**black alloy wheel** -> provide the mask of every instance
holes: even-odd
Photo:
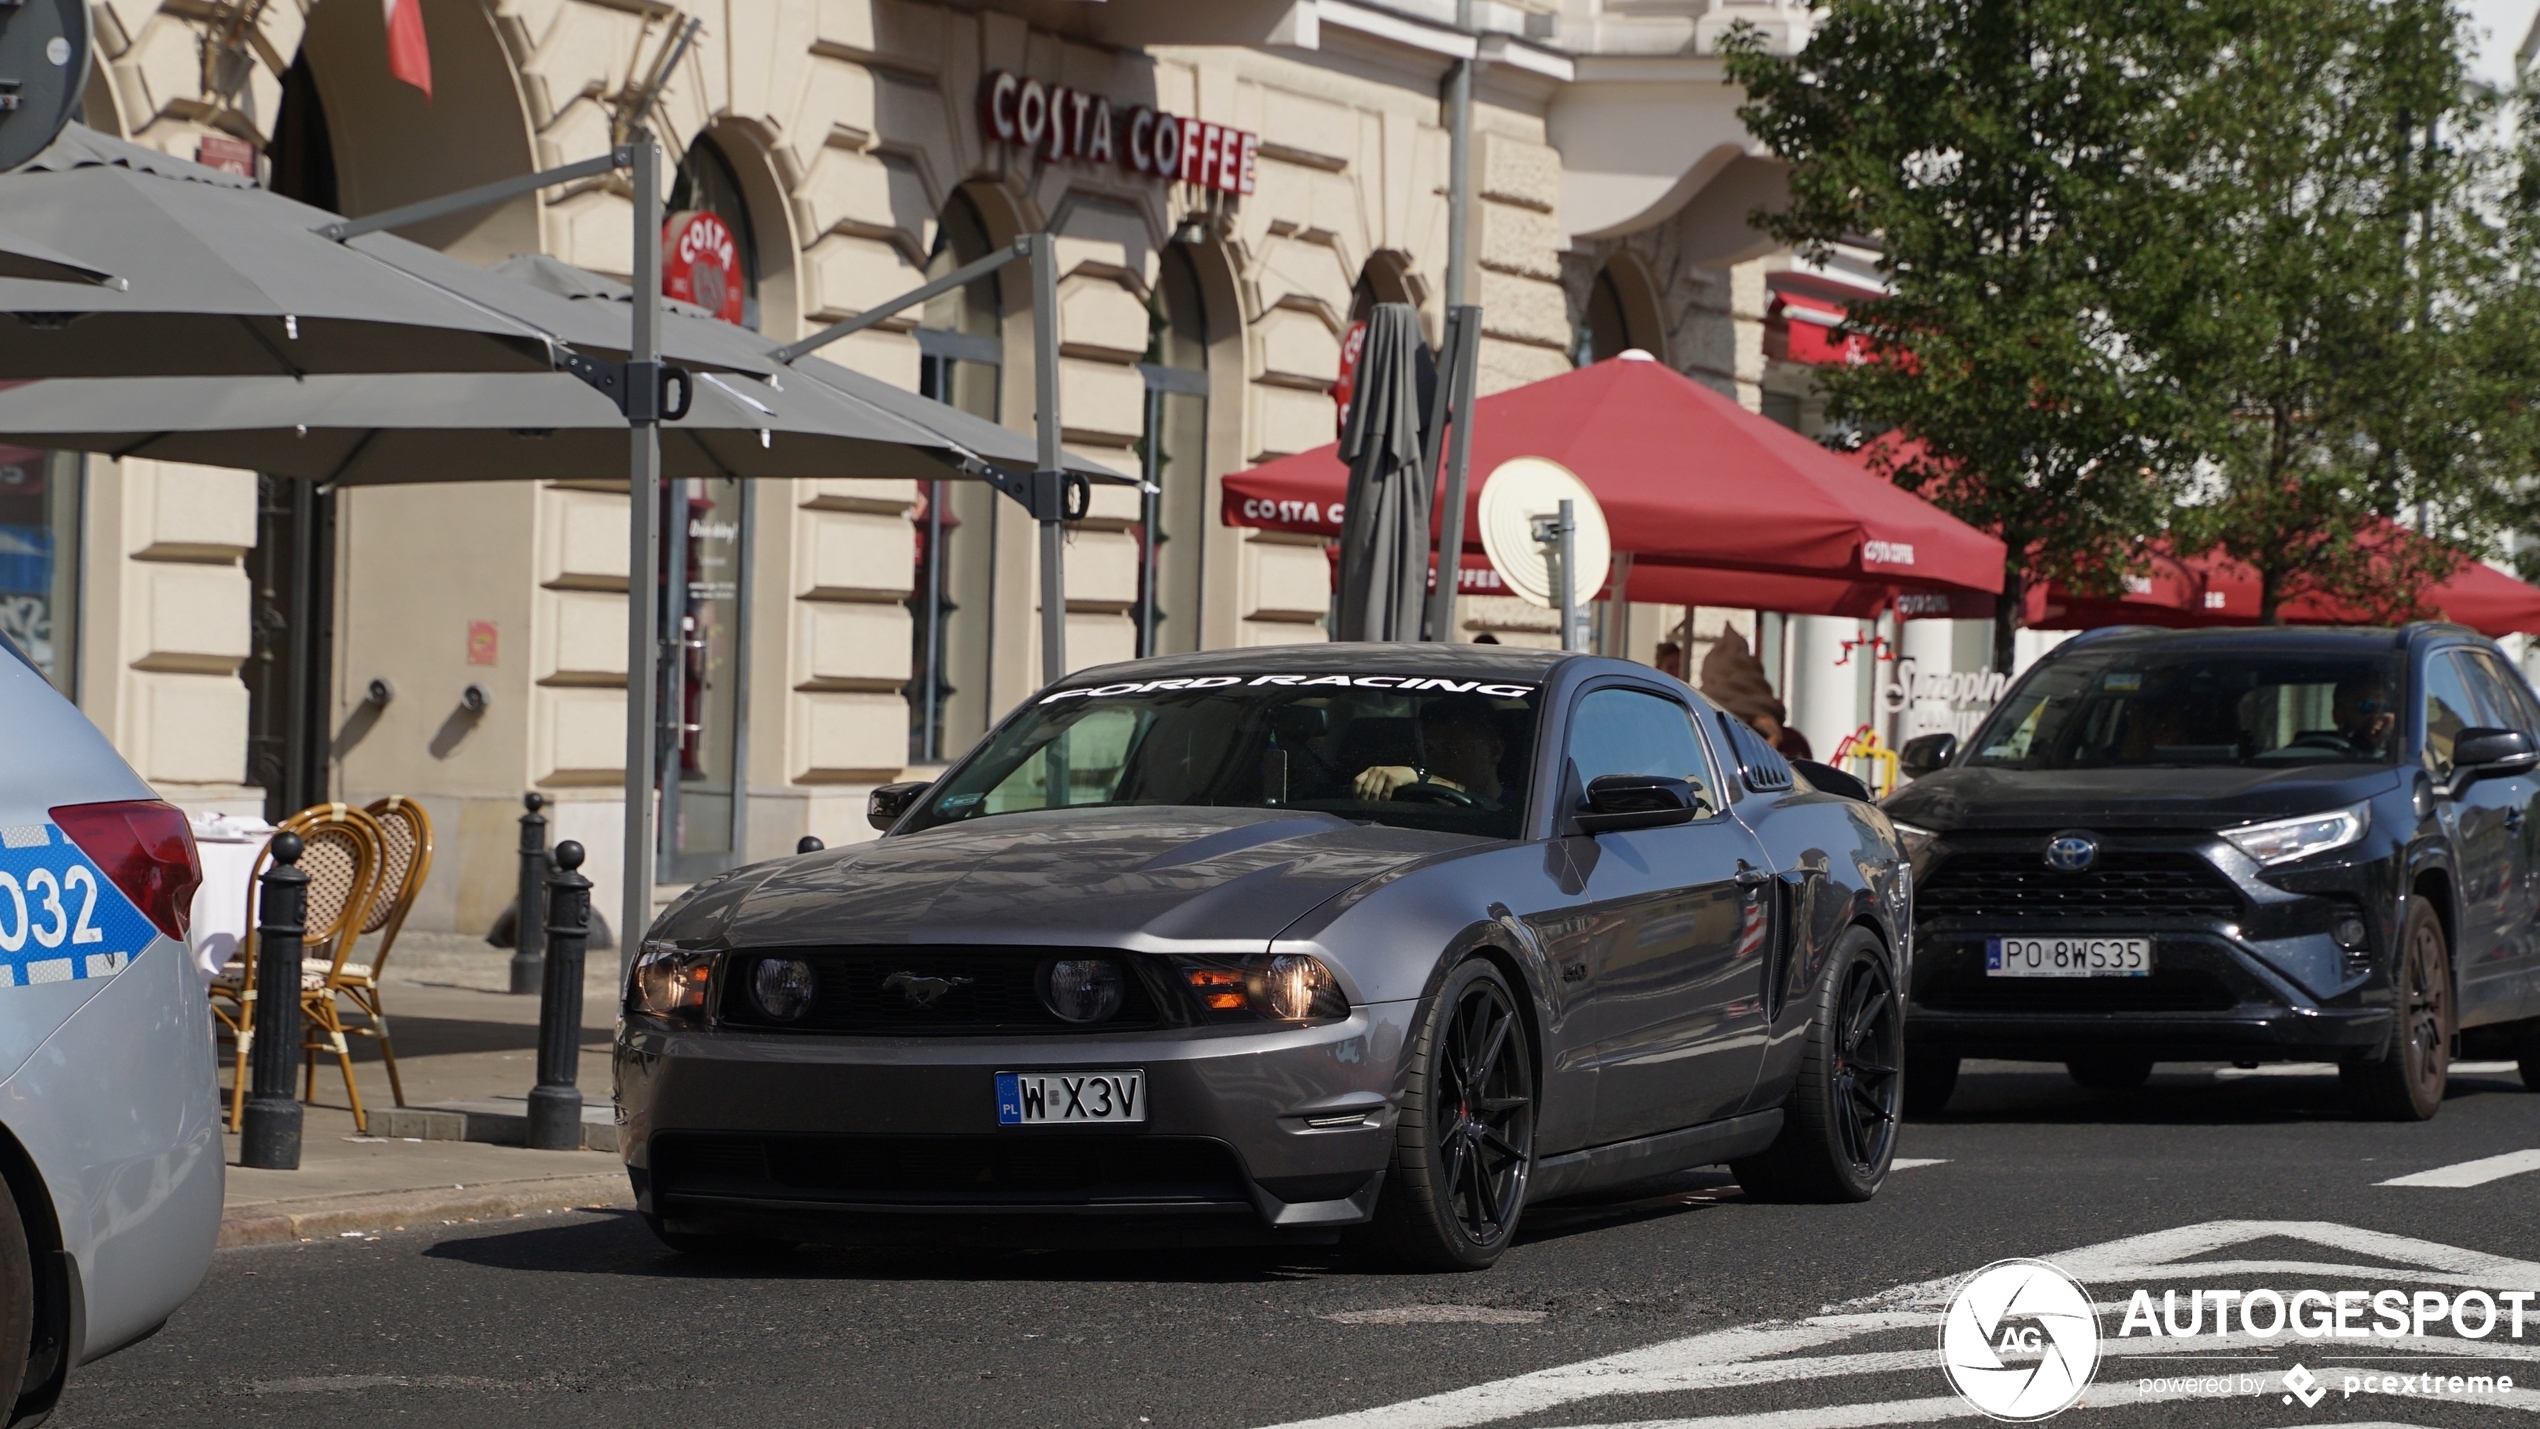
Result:
[[[1414,1052],[1411,1085],[1398,1120],[1395,1150],[1367,1241],[1380,1253],[1407,1266],[1436,1270],[1478,1270],[1490,1266],[1511,1242],[1522,1211],[1533,1163],[1535,1110],[1532,1055],[1525,1022],[1506,980],[1492,963],[1474,957],[1451,971],[1431,1007]]]
[[[1902,1009],[1884,945],[1869,930],[1856,927],[1846,934],[1828,965],[1781,1133],[1765,1152],[1730,1163],[1742,1187],[1756,1199],[1819,1202],[1858,1202],[1874,1196],[1891,1169],[1904,1087]]]
[[[2446,1089],[2453,1022],[2453,998],[2448,943],[2441,920],[2430,902],[2421,895],[2412,898],[2401,930],[2399,956],[2394,973],[2393,999],[2396,1024],[2391,1050],[2379,1059],[2341,1063],[2341,1083],[2358,1112],[2377,1119],[2419,1121],[2431,1118],[2440,1110]]]
[[[2093,1053],[2068,1060],[2066,1066],[2071,1079],[2081,1087],[2092,1090],[2125,1091],[2139,1089],[2148,1082],[2155,1064],[2151,1057],[2122,1053]]]

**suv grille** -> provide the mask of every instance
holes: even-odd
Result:
[[[2046,868],[2039,848],[2015,851],[1953,851],[1916,890],[1917,917],[2128,918],[2230,919],[2241,914],[2241,897],[2227,878],[2203,858],[2185,851],[2104,851],[2093,868],[2075,875]]]
[[[722,1019],[735,1025],[821,1032],[861,1031],[897,1035],[998,1032],[1104,1032],[1153,1028],[1165,1022],[1146,958],[1105,949],[932,946],[757,950],[729,957],[720,999]],[[1123,1002],[1115,1016],[1092,1024],[1068,1023],[1049,1011],[1040,1000],[1038,976],[1043,961],[1056,958],[1106,958],[1122,968]],[[768,957],[799,959],[814,967],[818,983],[813,1007],[799,1020],[778,1024],[753,1004],[746,983],[757,962]]]
[[[2198,969],[2157,969],[2141,978],[1991,978],[1978,967],[1968,973],[1934,979],[1920,990],[1915,1002],[1931,1010],[1953,1012],[2066,1014],[2170,1012],[2228,1012],[2238,1004],[2231,988],[2216,974]]]
[[[663,1194],[705,1194],[878,1203],[1032,1207],[1120,1202],[1239,1203],[1247,1201],[1241,1170],[1226,1144],[1207,1138],[1025,1133],[1021,1135],[873,1136],[667,1135],[654,1142],[652,1184]]]

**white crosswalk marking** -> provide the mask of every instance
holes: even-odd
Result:
[[[1894,1170],[1906,1170],[1948,1164],[1949,1158],[1901,1158],[1894,1158],[1890,1166]]]
[[[1841,1350],[1843,1342],[1901,1331],[1933,1331],[1963,1275],[1899,1285],[1796,1321],[1767,1321],[1703,1334],[1385,1406],[1281,1425],[1276,1429],[1462,1429],[1616,1397],[1835,1381],[1845,1377],[1939,1369],[1932,1348]],[[2114,1287],[2192,1270],[2201,1281],[2260,1275],[2502,1290],[2540,1287],[2540,1264],[2357,1227],[2317,1221],[2216,1221],[2135,1236],[2044,1257],[2106,1298]],[[1607,1422],[1603,1429],[1857,1429],[1978,1417],[1974,1408],[1955,1395],[1674,1419]],[[2139,1396],[2136,1375],[2170,1357],[2226,1348],[2224,1340],[2202,1337],[2130,1342],[2142,1348],[2125,1351],[2103,1339],[2109,1358],[2078,1409],[2185,1396]],[[2540,1361],[2540,1346],[2436,1339],[2410,1343],[2410,1353]],[[2294,1240],[2343,1254],[2339,1261],[2205,1258],[2245,1243]],[[2540,1412],[2540,1393],[2519,1388],[2480,1403]],[[2324,1379],[2349,1371],[2314,1369]]]
[[[2512,1176],[2540,1170],[2540,1148],[2492,1156],[2432,1169],[2379,1182],[2379,1186],[2402,1187],[2469,1188]]]

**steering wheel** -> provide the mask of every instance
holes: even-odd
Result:
[[[2340,732],[2315,730],[2300,733],[2283,747],[2332,750],[2344,753],[2354,753],[2354,744]]]
[[[1483,807],[1481,801],[1461,790],[1439,783],[1412,783],[1399,786],[1389,796],[1394,800],[1407,800],[1415,802],[1434,802],[1454,807],[1478,809]]]

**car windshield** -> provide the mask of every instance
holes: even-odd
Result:
[[[1408,827],[1513,839],[1520,829],[1537,717],[1538,686],[1528,683],[1356,673],[1323,675],[1221,675],[1162,679],[1056,691],[999,730],[979,753],[928,794],[913,828],[1051,807],[1192,806],[1291,808]]]
[[[2165,651],[2137,646],[2056,658],[2021,685],[1979,731],[1970,766],[2033,769],[2218,765],[2274,766],[2313,763],[2389,763],[2398,745],[2402,682],[2395,660],[2385,657],[2203,649]]]

